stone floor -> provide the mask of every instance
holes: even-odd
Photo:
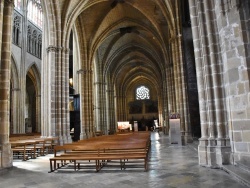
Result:
[[[0,188],[58,188],[77,188],[81,187],[86,188],[146,188],[170,188],[174,187],[183,188],[191,188],[200,187],[205,188],[210,187],[225,188],[240,188],[245,186],[239,183],[223,170],[213,169],[198,166],[197,145],[194,144],[186,146],[170,145],[168,136],[167,136],[153,132],[151,133],[152,147],[149,162],[149,171],[145,173],[143,168],[127,168],[121,171],[118,167],[105,167],[99,172],[97,172],[93,169],[81,169],[75,172],[71,169],[62,170],[52,173],[48,173],[49,169],[49,163],[48,158],[53,155],[47,155],[44,157],[40,157],[23,162],[24,161],[14,160],[14,167],[10,169],[2,171],[0,174]]]

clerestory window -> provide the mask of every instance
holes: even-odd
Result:
[[[42,28],[42,15],[43,17],[41,2],[40,0],[30,0],[28,6],[28,19],[33,22],[33,23],[41,28]]]
[[[21,30],[20,26],[21,22],[21,17],[19,16],[15,16],[14,19],[13,27],[12,38],[12,42],[18,46],[20,46],[20,36]]]

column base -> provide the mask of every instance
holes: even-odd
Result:
[[[13,166],[13,153],[11,149],[11,144],[9,143],[5,143],[7,144],[2,144],[0,147],[1,148],[0,153],[0,169],[5,168],[9,168]]]
[[[207,138],[200,138],[199,141],[198,149],[199,165],[203,166],[207,166],[208,165],[207,156],[207,148],[208,142]]]
[[[231,164],[232,160],[231,153],[231,147],[229,146],[227,146],[227,140],[225,139],[218,139],[212,138],[206,139],[202,138],[204,139],[199,139],[198,153],[199,157],[199,164],[202,166],[204,166],[212,168],[220,168],[222,165]]]
[[[213,168],[219,168],[219,165],[217,163],[216,145],[216,140],[213,138],[209,138],[208,141],[207,151],[207,155],[208,167]]]
[[[87,134],[87,138],[91,138],[95,136],[94,132],[88,132]]]
[[[87,138],[87,137],[86,133],[80,133],[80,140],[88,139]]]
[[[186,132],[184,137],[185,143],[193,143],[193,139],[191,135],[189,134],[191,133]]]

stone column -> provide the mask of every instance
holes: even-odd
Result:
[[[9,119],[10,101],[10,82],[11,60],[11,44],[12,22],[12,18],[14,5],[12,0],[6,0],[1,3],[1,10],[3,10],[2,29],[2,34],[1,53],[0,76],[0,120],[1,118],[0,125],[0,168],[4,168],[11,167],[13,162],[12,155],[11,145],[9,142],[9,128],[10,124]],[[4,2],[4,7],[2,8]]]
[[[16,126],[18,127],[18,132],[15,133],[25,133],[26,131],[25,122],[25,118],[26,98],[26,63],[27,59],[26,55],[27,51],[27,28],[28,24],[27,11],[27,5],[24,0],[23,3],[23,17],[22,22],[21,45],[21,63],[19,77],[20,84],[19,82],[20,87],[19,98],[19,105],[17,106],[18,110],[18,117],[19,115],[18,121]]]
[[[36,98],[36,128],[37,132],[41,132],[41,95],[37,95]]]
[[[78,73],[80,78],[81,85],[80,92],[81,110],[81,128],[80,139],[86,139],[87,137],[87,122],[85,116],[86,116],[85,113],[87,109],[86,106],[86,99],[85,92],[86,82],[85,84],[86,76],[86,71],[82,69],[81,69],[77,71],[79,72]]]
[[[94,105],[93,96],[93,70],[90,68],[89,68],[88,72],[87,76],[88,74],[88,92],[87,90],[88,96],[88,106],[89,116],[88,114],[89,120],[89,133],[90,137],[93,137],[95,135],[94,130],[95,132],[94,128],[93,119],[94,121],[93,114],[93,103]],[[88,66],[91,67],[91,65]]]
[[[194,44],[195,58],[196,69],[197,79],[198,90],[199,100],[200,118],[201,126],[201,137],[199,140],[198,152],[199,158],[199,164],[205,166],[207,165],[207,153],[206,151],[208,143],[208,129],[209,129],[207,121],[207,117],[206,113],[207,111],[207,107],[205,93],[203,71],[203,67],[204,67],[202,59],[202,53],[200,43],[201,37],[199,31],[199,20],[198,11],[196,6],[197,2],[197,0],[189,0],[190,14],[192,26],[192,32]]]
[[[100,115],[101,121],[101,125],[102,129],[101,130],[105,133],[103,134],[108,134],[107,116],[106,101],[106,84],[104,81],[103,84],[102,84],[100,92],[101,92],[100,99],[100,107],[101,117]]]
[[[106,125],[104,120],[105,112],[105,83],[101,82],[96,82],[94,84],[96,88],[96,103],[94,107],[94,109],[96,116],[96,127],[97,131],[103,131],[103,133],[106,133],[104,125]]]
[[[188,142],[192,142],[190,123],[189,123],[187,107],[187,88],[185,83],[184,64],[183,65],[182,50],[181,35],[177,35],[179,36],[173,36],[170,40],[172,48],[173,58],[174,73],[175,83],[175,88],[176,102],[175,100],[176,106],[176,112],[180,113],[181,123],[182,141],[184,144]]]
[[[214,1],[205,0],[201,1],[189,0],[190,8],[195,51],[198,88],[199,94],[202,137],[200,140],[199,153],[200,164],[205,166],[216,167],[229,163],[230,153],[230,146],[226,146],[226,123],[225,96],[223,82],[223,76],[222,57],[220,57],[219,39],[218,35],[217,21],[215,13],[215,6]]]
[[[3,15],[4,1],[1,0],[0,3],[0,36],[2,36],[2,32],[3,30],[2,31],[3,27]],[[2,42],[2,37],[0,37],[0,58],[1,60],[1,56]],[[0,60],[0,64],[1,66],[1,62]]]
[[[81,99],[82,117],[81,119],[82,123],[82,130],[85,130],[86,135],[88,138],[93,137],[94,133],[93,132],[94,128],[93,123],[93,85],[92,79],[93,81],[92,75],[93,77],[93,71],[90,69],[82,69],[81,72],[82,72],[81,77],[81,83],[82,81],[81,88]]]
[[[163,95],[162,93],[163,97],[163,125],[162,123],[163,128],[163,132],[166,134],[170,133],[169,132],[169,115],[168,111],[169,113],[168,102],[169,102],[168,99],[168,86],[170,86],[166,83],[168,83],[165,79],[163,82]]]
[[[111,133],[115,133],[116,131],[115,113],[114,108],[115,110],[114,105],[114,89],[113,91],[112,86],[113,85],[109,86],[107,90],[106,89],[108,100],[108,109],[107,109],[108,111],[107,112],[109,125],[109,129]]]
[[[61,85],[62,90],[61,94],[62,98],[61,104],[62,103],[61,113],[62,133],[63,141],[64,143],[68,143],[72,142],[72,140],[70,134],[70,126],[69,107],[69,55],[70,49],[66,48],[62,48],[62,71],[62,87]]]
[[[47,47],[47,53],[45,57],[46,58],[43,58],[41,78],[41,129],[41,133],[43,137],[59,136],[57,135],[55,125],[56,121],[55,117],[56,115],[55,110],[56,106],[55,95],[55,86],[56,82],[55,77],[55,71],[56,65],[55,67],[56,55],[57,47],[51,45]]]
[[[177,60],[178,64],[179,74],[180,79],[178,80],[180,81],[179,85],[180,89],[180,95],[181,103],[180,107],[183,114],[184,132],[184,141],[185,143],[189,143],[193,141],[191,134],[191,130],[188,111],[187,87],[185,74],[184,72],[183,53],[182,40],[182,36],[179,35],[176,39],[178,50],[177,49],[178,56],[176,57],[180,58]]]
[[[171,44],[171,47],[172,53],[171,53],[173,57],[172,56],[173,65],[172,63],[173,67],[173,72],[172,76],[173,80],[173,93],[175,97],[175,101],[173,101],[173,103],[175,106],[175,112],[176,112],[180,113],[180,109],[179,96],[180,98],[179,93],[179,89],[178,85],[179,81],[178,72],[178,65],[176,59],[177,61],[177,46],[176,41],[174,37],[173,36],[170,40]]]
[[[64,72],[62,58],[62,47],[58,46],[56,46],[55,57],[55,78],[54,76],[55,82],[54,89],[55,89],[54,93],[50,93],[55,96],[55,106],[54,110],[53,108],[51,109],[55,111],[54,117],[55,121],[55,126],[56,134],[59,138],[59,143],[62,144],[64,143],[63,130],[62,112],[63,104],[63,94],[64,90],[63,83],[63,77],[65,73]]]

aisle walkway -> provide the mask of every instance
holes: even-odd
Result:
[[[48,158],[53,155],[49,155],[30,160],[24,162],[15,160],[14,163],[14,168],[0,172],[0,188],[73,188],[157,188],[171,188],[175,187],[182,188],[192,188],[199,187],[206,188],[210,187],[227,188],[240,188],[244,186],[233,179],[226,173],[222,170],[200,167],[198,164],[198,159],[196,147],[195,145],[184,146],[170,145],[168,137],[164,135],[152,132],[151,136],[152,144],[152,148],[149,161],[149,172],[144,172],[143,168],[128,168],[122,171],[117,168],[103,168],[100,172],[96,173],[94,169],[86,170],[81,170],[76,172],[72,171],[61,171],[53,173],[48,173],[49,169],[49,162]]]

